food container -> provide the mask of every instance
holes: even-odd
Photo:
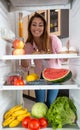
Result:
[[[6,83],[4,84],[9,85],[14,85],[14,81],[18,79],[22,79],[22,77],[19,73],[13,72],[15,73],[9,73],[6,77]]]

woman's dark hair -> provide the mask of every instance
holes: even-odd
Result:
[[[37,13],[35,13],[30,19],[28,25],[28,37],[26,41],[26,43],[29,42],[32,44],[33,42],[33,36],[31,32],[31,25],[34,18],[39,18],[43,21],[44,25],[44,31],[41,37],[43,42],[43,49],[45,49],[46,51],[47,47],[47,42],[49,42],[49,38],[48,34],[47,23],[45,19],[41,14]]]

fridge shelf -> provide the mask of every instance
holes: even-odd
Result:
[[[20,128],[16,127],[18,128],[4,128],[0,129],[1,130],[25,130],[25,128]],[[55,130],[78,130],[78,128],[62,128],[60,129],[61,128]],[[44,130],[54,130],[51,128],[44,128]],[[26,130],[28,130],[27,127]]]
[[[52,85],[48,84],[42,84],[44,85],[40,84],[38,84],[34,85],[36,84],[29,85],[27,84],[23,86],[19,86],[9,85],[0,85],[0,90],[35,90],[40,89],[38,90],[43,89],[48,89],[46,90],[51,89],[79,89],[79,85],[75,83],[75,82],[70,80],[70,81],[65,82],[60,84],[50,84]]]
[[[2,55],[0,58],[0,60],[13,60],[26,59],[54,59],[57,58],[55,59],[64,58],[80,58],[80,56],[79,56],[76,54],[36,54],[38,55],[34,54],[28,54],[26,55]]]

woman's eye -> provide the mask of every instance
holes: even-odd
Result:
[[[38,26],[36,24],[32,24],[32,26]]]
[[[32,25],[38,27],[43,27],[45,25]]]
[[[39,27],[43,27],[45,25],[39,25]]]
[[[39,24],[39,25],[33,23],[32,26],[43,27],[44,25],[43,24]]]

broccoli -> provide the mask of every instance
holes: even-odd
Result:
[[[53,127],[54,128],[62,128],[64,125],[69,124],[71,125],[75,123],[76,119],[77,119],[76,108],[71,99],[65,96],[61,97],[57,97],[57,98],[51,105],[47,112],[46,117],[48,120],[49,125]]]

